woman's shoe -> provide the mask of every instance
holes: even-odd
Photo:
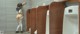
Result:
[[[19,33],[19,31],[16,31],[16,33]]]

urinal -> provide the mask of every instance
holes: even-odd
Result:
[[[79,25],[78,27],[79,20],[78,13],[78,5],[74,6],[70,6],[65,8],[64,16],[63,23],[63,34],[78,34],[79,32],[78,33],[79,28],[78,30]]]
[[[37,34],[37,30],[33,33],[36,34]]]
[[[46,34],[49,34],[49,10],[47,10],[46,21]]]

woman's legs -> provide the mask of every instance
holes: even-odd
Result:
[[[21,25],[18,25],[16,31],[18,31],[18,30],[20,26]]]
[[[22,20],[20,20],[16,30],[17,32],[20,26],[21,30],[22,32]]]

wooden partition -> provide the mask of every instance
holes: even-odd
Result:
[[[26,23],[27,21],[26,25],[27,29],[26,27],[27,31],[29,31],[30,25],[30,9],[28,9],[26,13],[26,21],[27,19]]]
[[[65,6],[65,2],[55,2],[51,3],[49,7],[50,13],[49,12],[50,18],[50,34],[62,34],[63,24],[63,18]]]
[[[30,16],[31,20],[31,34],[35,34],[34,33],[36,29],[36,8],[32,8],[30,11],[31,18]]]
[[[79,0],[68,0],[68,2],[79,2]]]
[[[45,34],[46,28],[46,16],[48,8],[48,6],[39,6],[37,9],[37,22],[36,22],[37,34]]]
[[[79,3],[79,34],[80,34],[80,1]]]
[[[77,1],[80,2],[80,0]]]

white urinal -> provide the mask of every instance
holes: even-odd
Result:
[[[46,34],[49,34],[49,10],[47,10],[46,21]]]
[[[78,30],[79,24],[78,26],[79,21],[78,14],[79,16],[78,11],[78,5],[74,6],[70,6],[66,8],[65,9],[64,15],[63,26],[63,34],[78,34],[78,32],[79,28]]]
[[[33,33],[36,34],[37,34],[37,30]]]

